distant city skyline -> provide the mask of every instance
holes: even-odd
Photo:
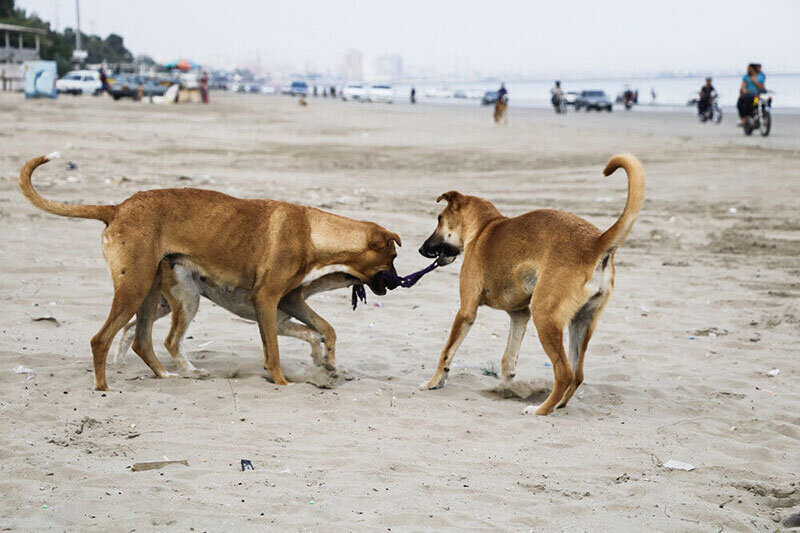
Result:
[[[597,2],[570,0],[550,3],[510,0],[496,6],[465,0],[458,2],[427,2],[411,0],[395,5],[353,0],[344,3],[309,0],[299,6],[293,3],[228,0],[223,7],[209,0],[144,0],[123,3],[104,0],[81,0],[82,31],[104,36],[112,32],[120,34],[133,54],[146,54],[164,63],[183,57],[214,67],[244,67],[284,74],[315,72],[325,75],[338,75],[343,70],[343,57],[354,52],[361,56],[361,75],[379,78],[400,74],[409,77],[499,77],[514,78],[644,75],[662,73],[703,73],[740,72],[749,61],[761,61],[769,72],[800,72],[799,40],[794,26],[800,19],[800,3],[789,0],[766,0],[757,4],[742,0],[696,2],[684,0],[655,0],[634,4],[620,0]],[[17,0],[17,6],[33,11],[60,28],[75,26],[75,0]],[[754,9],[764,14],[766,24],[750,25]]]

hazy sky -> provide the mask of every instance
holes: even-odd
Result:
[[[548,2],[533,0],[386,1],[336,0],[270,1],[244,0],[80,0],[83,31],[97,34],[120,33],[133,53],[150,55],[163,62],[181,57],[222,65],[254,63],[257,56],[267,68],[311,68],[334,71],[349,47],[362,51],[366,65],[381,54],[401,54],[406,67],[432,69],[442,72],[476,70],[483,74],[520,73],[531,75],[622,74],[684,71],[719,72],[742,69],[747,62],[759,60],[768,72],[800,72],[800,0],[639,0],[559,0]],[[17,6],[32,9],[61,28],[75,24],[75,0],[17,0]]]

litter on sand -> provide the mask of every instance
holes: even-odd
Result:
[[[524,408],[523,413],[525,415],[534,414],[536,411],[536,406],[532,405],[529,405]]]
[[[773,368],[773,369],[767,372],[767,376],[774,377],[778,376],[780,373],[779,369],[775,368]]]
[[[167,460],[163,461],[158,461],[135,463],[132,467],[132,471],[145,471],[159,469],[172,464],[181,464],[188,467],[189,465],[187,460]]]
[[[670,459],[662,465],[667,468],[687,471],[691,471],[695,469],[694,465],[680,461],[674,460],[675,459]]]
[[[60,323],[55,317],[51,316],[42,316],[38,317],[31,317],[32,322],[50,322],[56,325],[56,326],[60,326]]]
[[[18,365],[13,371],[14,373],[19,374],[27,374],[26,381],[29,381],[34,378],[35,374],[34,370],[31,369],[23,366],[22,365]]]
[[[244,471],[248,469],[250,470],[254,470],[254,467],[251,461],[252,460],[241,459],[241,467],[242,471]]]

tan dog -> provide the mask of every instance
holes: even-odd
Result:
[[[583,380],[584,356],[591,336],[614,285],[613,255],[630,231],[639,213],[644,197],[644,175],[640,162],[633,155],[618,155],[610,159],[604,171],[606,177],[622,166],[628,175],[628,199],[622,215],[612,227],[602,233],[590,223],[570,213],[551,210],[538,210],[513,218],[504,217],[489,201],[453,191],[441,195],[436,201],[446,200],[449,205],[440,213],[437,229],[419,249],[425,257],[439,257],[441,264],[451,263],[461,251],[465,253],[460,275],[460,306],[434,376],[423,388],[434,389],[444,385],[454,355],[475,320],[479,305],[505,310],[511,318],[510,333],[501,366],[502,379],[507,383],[514,377],[520,346],[531,315],[542,346],[552,363],[554,374],[554,386],[550,395],[538,409],[537,414],[548,415],[556,405],[565,406]],[[569,325],[570,356],[568,361],[563,345],[562,334]]]
[[[197,313],[201,296],[206,298],[241,318],[255,322],[257,318],[248,290],[241,289],[231,290],[226,287],[216,285],[194,269],[179,262],[172,264],[163,260],[160,267],[160,284],[161,296],[155,312],[154,321],[173,313],[171,326],[164,345],[174,360],[181,375],[204,377],[210,375],[204,369],[194,367],[184,353],[183,342],[187,329]],[[297,289],[280,300],[277,316],[277,335],[302,339],[310,345],[312,359],[316,365],[325,367],[335,375],[335,368],[325,359],[323,343],[331,342],[315,330],[301,323],[291,320],[292,316],[281,308],[291,308],[297,296],[304,300],[318,293],[350,286],[360,281],[356,278],[345,273],[334,273],[322,277]],[[123,363],[127,352],[134,341],[137,321],[132,319],[122,330],[121,337],[114,359],[114,365]]]
[[[499,124],[501,121],[505,124],[508,124],[507,112],[508,104],[506,100],[499,97],[495,103],[494,110],[494,121]]]
[[[282,299],[300,287],[332,273],[346,273],[365,283],[377,294],[385,294],[388,286],[379,272],[386,270],[396,274],[393,263],[400,237],[374,223],[357,221],[311,208],[278,201],[238,199],[215,191],[195,189],[164,189],[139,192],[118,205],[75,205],[45,200],[31,185],[33,170],[58,155],[53,154],[29,160],[20,172],[21,191],[34,206],[56,215],[102,220],[106,225],[102,240],[104,256],[109,266],[115,294],[108,318],[91,342],[96,390],[108,390],[105,373],[105,365],[108,349],[118,331],[136,314],[137,326],[133,348],[158,377],[170,377],[153,352],[151,335],[156,306],[160,297],[159,271],[162,260],[178,262],[200,272],[215,285],[248,292],[260,330],[264,352],[264,364],[276,384],[288,384],[281,370],[277,338],[277,311]],[[288,312],[323,335],[326,339],[327,363],[335,368],[335,334],[332,328],[300,298],[294,297],[289,304]]]

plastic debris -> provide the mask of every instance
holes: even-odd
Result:
[[[687,471],[691,471],[695,469],[694,465],[680,461],[674,460],[675,459],[670,459],[662,465],[667,468]]]
[[[244,471],[248,469],[250,470],[254,470],[254,467],[251,461],[252,460],[241,459],[241,467],[242,471]]]
[[[188,467],[189,465],[187,460],[166,460],[164,461],[158,461],[135,463],[132,467],[132,471],[146,471],[150,470],[159,469],[172,464],[181,464]]]
[[[27,374],[26,381],[29,381],[34,378],[35,374],[34,370],[31,369],[23,366],[22,365],[18,365],[13,371],[14,373],[19,374]]]
[[[732,207],[727,211],[731,214],[736,214],[738,212],[737,208],[733,207]]]
[[[649,308],[648,308],[643,304],[641,304],[640,307],[642,314],[642,316],[646,316],[650,313]]]
[[[537,407],[533,405],[529,405],[524,408],[523,413],[525,415],[534,414],[536,411]]]
[[[674,216],[671,216],[668,220],[669,223],[673,223],[678,219]]]
[[[55,317],[48,315],[49,316],[31,317],[32,322],[49,322],[55,324],[56,326],[60,326],[60,323]]]
[[[213,340],[211,340],[204,343],[198,345],[198,348],[201,348],[209,345],[213,343]]]
[[[70,171],[75,170],[79,167],[74,163],[72,161],[68,161],[66,165],[66,169]]]
[[[780,373],[779,369],[775,368],[773,368],[773,369],[767,372],[767,376],[774,377],[778,376]]]

